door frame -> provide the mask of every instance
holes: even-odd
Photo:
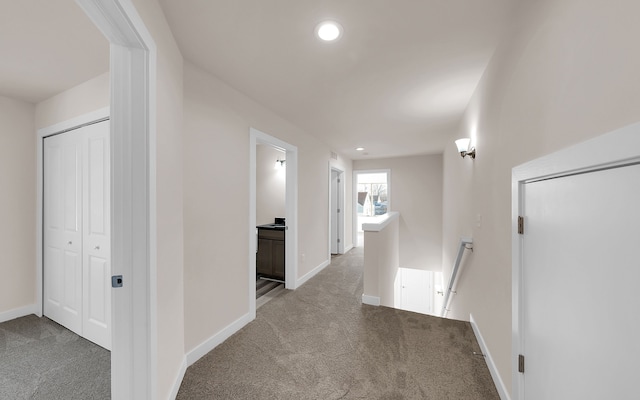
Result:
[[[518,372],[518,355],[525,351],[523,338],[524,334],[523,275],[522,271],[524,258],[523,251],[524,236],[518,233],[518,218],[524,207],[524,185],[533,182],[634,164],[640,163],[640,122],[619,129],[523,164],[512,169],[512,358],[511,363],[514,400],[524,399],[524,375]]]
[[[344,176],[346,172],[342,169],[329,163],[329,225],[329,235],[328,239],[329,249],[328,259],[331,260],[332,248],[332,232],[334,229],[332,222],[332,212],[333,214],[332,203],[333,190],[332,179],[332,172],[334,171],[338,172],[338,179],[341,181],[338,183],[339,193],[337,204],[337,208],[341,210],[337,218],[337,227],[338,235],[341,240],[338,244],[337,249],[337,254],[344,254],[345,250],[344,244],[345,208],[345,194],[346,184]]]
[[[293,290],[297,289],[298,255],[298,232],[297,228],[298,204],[298,151],[297,147],[283,141],[251,127],[250,132],[250,164],[249,197],[249,295],[249,312],[251,321],[256,317],[256,254],[257,248],[256,225],[256,153],[258,144],[267,145],[285,152],[286,156],[285,171],[286,176],[285,203],[285,216],[287,229],[285,236],[285,288]]]
[[[387,214],[392,210],[391,206],[392,202],[391,183],[391,169],[369,169],[367,170],[353,170],[353,191],[352,198],[353,196],[352,213],[352,224],[353,238],[354,247],[356,247],[358,240],[358,214],[357,210],[358,202],[357,188],[358,182],[358,174],[387,173],[387,187],[388,195]]]
[[[112,291],[111,395],[113,399],[157,399],[157,285],[156,156],[156,118],[157,52],[155,43],[131,0],[75,0],[79,6],[110,43],[111,185],[111,229],[111,263],[112,275],[123,275],[124,286]]]

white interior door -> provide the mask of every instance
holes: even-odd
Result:
[[[43,311],[46,316],[84,337],[106,348],[111,349],[110,232],[110,169],[109,122],[105,121],[44,139],[43,165],[44,169],[44,211],[43,218],[44,232]]]
[[[83,336],[107,349],[111,348],[111,308],[110,221],[110,158],[109,135],[109,120],[96,124],[90,125],[84,128],[83,137],[83,181],[84,185],[83,200]]]
[[[339,223],[338,225],[340,209],[339,208],[339,178],[340,174],[339,171],[331,170],[331,217],[331,224],[330,228],[331,232],[331,254],[339,254],[339,242],[340,238],[339,233]]]
[[[82,333],[82,177],[81,173],[82,151],[77,131],[46,138],[44,142],[44,230],[44,268],[43,309],[45,315],[78,334]]]
[[[434,271],[419,270],[407,268],[399,268],[400,282],[400,303],[398,308],[409,311],[425,314],[433,314],[433,295],[434,291],[433,287]]]
[[[521,294],[523,323],[522,348],[525,356],[524,389],[525,399],[637,399],[637,361],[640,357],[640,321],[638,317],[640,269],[637,247],[640,242],[640,166],[636,165],[524,184],[525,229],[523,238],[522,289]]]

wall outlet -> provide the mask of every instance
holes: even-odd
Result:
[[[481,228],[482,222],[482,216],[481,214],[477,214],[476,223],[477,228]]]
[[[305,253],[301,253],[300,256],[301,263],[305,264],[303,263],[305,263],[306,255]]]

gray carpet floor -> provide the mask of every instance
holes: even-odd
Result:
[[[40,319],[35,314],[9,321],[0,324],[0,399],[20,400],[25,399],[62,399],[67,400],[110,399],[110,352],[88,341],[45,317]]]
[[[483,357],[472,354],[480,351],[469,323],[444,319],[383,307],[361,305],[363,248],[356,248],[345,255],[334,257],[328,267],[296,291],[285,291],[258,310],[256,319],[187,369],[177,399],[380,399],[474,399],[499,399]]]

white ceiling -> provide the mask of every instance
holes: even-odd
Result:
[[[441,152],[448,143],[507,22],[514,0],[159,0],[185,58],[206,70],[328,144],[334,149],[356,159],[435,153]],[[84,15],[73,0],[0,0],[0,94],[36,103],[109,70],[108,43]],[[322,43],[313,36],[316,23],[328,18],[340,21],[345,33],[337,43]],[[354,151],[358,146],[364,147],[367,155]]]
[[[183,56],[310,133],[319,137],[333,148],[354,158],[379,157],[441,152],[455,128],[497,44],[514,0],[192,0],[160,0]],[[322,43],[314,37],[314,29],[319,22],[328,18],[337,20],[345,29],[342,38],[334,43]],[[354,151],[357,146],[365,147],[368,157]]]
[[[109,70],[109,44],[76,4],[74,0],[0,0],[0,94],[12,98],[34,103],[39,102],[99,75]]]

